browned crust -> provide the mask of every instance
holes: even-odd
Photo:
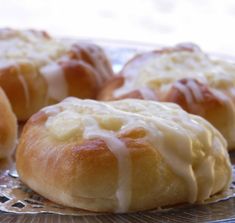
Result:
[[[142,91],[137,90],[133,90],[135,91],[132,91],[128,93],[116,98],[117,100],[129,98],[138,99],[145,99],[141,92]]]
[[[68,53],[71,59],[82,61],[83,61],[92,67],[97,73],[101,79],[101,83],[99,83],[99,87],[102,87],[104,83],[108,80],[113,76],[113,72],[111,64],[101,47],[97,46],[97,45],[85,43],[78,43],[73,45],[72,45],[71,49]]]
[[[97,100],[102,100],[106,101],[114,99],[113,93],[115,89],[117,89],[123,85],[124,83],[124,77],[122,76],[116,76],[114,77],[110,80],[106,82],[104,86],[99,93],[97,98],[99,99]]]
[[[16,118],[12,110],[8,100],[1,88],[0,89],[0,149],[1,147],[0,154],[0,158],[3,158],[8,156],[12,154],[16,143],[17,131],[17,125]]]
[[[29,63],[25,63],[23,64],[13,65],[9,67],[0,70],[0,85],[5,92],[11,103],[13,109],[17,116],[18,120],[25,120],[31,115],[37,111],[45,105],[46,99],[45,101],[47,88],[46,83],[34,65]],[[25,86],[23,84],[21,79],[23,79]]]

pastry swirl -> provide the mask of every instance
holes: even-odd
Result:
[[[21,180],[31,188],[40,194],[53,201],[63,205],[94,211],[107,212],[123,212],[144,210],[187,202],[192,203],[204,201],[214,194],[225,191],[229,187],[231,180],[231,166],[226,148],[227,144],[224,138],[214,127],[201,117],[188,114],[175,104],[131,99],[108,102],[101,102],[90,100],[82,100],[74,98],[68,98],[60,103],[43,109],[31,117],[24,128],[16,153],[16,164]]]

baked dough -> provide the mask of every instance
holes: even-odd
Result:
[[[97,93],[105,81],[111,77],[113,73],[109,62],[102,49],[95,45],[91,44],[68,41],[57,40],[51,37],[45,32],[29,30],[0,29],[0,86],[4,89],[19,120],[23,121],[27,119],[34,113],[46,105],[56,103],[68,96],[75,96],[81,98],[96,98]]]
[[[100,100],[111,100],[123,98],[137,98],[170,102],[178,103],[185,111],[204,117],[210,122],[221,132],[228,142],[228,149],[235,149],[235,64],[224,60],[220,60],[210,57],[201,51],[198,46],[189,44],[182,44],[175,47],[144,53],[135,57],[126,64],[118,76],[112,79],[103,89],[99,97]]]
[[[214,127],[201,117],[188,114],[175,104],[131,99],[109,102],[101,102],[90,100],[82,100],[74,98],[67,98],[59,104],[45,108],[31,117],[24,128],[16,153],[16,166],[21,180],[35,191],[53,201],[63,205],[101,212],[124,212],[144,210],[175,204],[201,202],[207,199],[214,194],[227,190],[231,181],[231,166],[226,148],[226,141]]]
[[[12,154],[14,150],[16,145],[17,135],[17,123],[15,115],[12,110],[10,103],[2,89],[0,87],[0,159],[8,157]]]

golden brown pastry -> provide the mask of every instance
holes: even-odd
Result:
[[[75,96],[81,98],[95,98],[103,83],[111,77],[113,73],[109,62],[101,48],[93,44],[79,43],[72,43],[67,41],[57,40],[50,37],[47,33],[33,30],[24,30],[0,29],[0,85],[6,93],[19,120],[26,120],[34,113],[44,106],[50,104],[56,103],[68,96]]]
[[[205,54],[196,45],[179,45],[175,47],[144,53],[135,57],[126,64],[118,76],[109,81],[100,93],[99,99],[104,100],[111,100],[125,98],[135,98],[178,103],[185,111],[202,116],[212,123],[221,132],[228,142],[228,149],[235,149],[235,64],[222,60],[214,59]]]
[[[101,212],[124,212],[144,210],[187,202],[192,203],[204,201],[214,194],[227,190],[231,181],[231,166],[226,148],[226,141],[214,127],[201,117],[188,114],[175,104],[133,99],[108,102],[101,102],[90,100],[81,100],[74,98],[67,98],[59,104],[45,108],[32,116],[25,126],[17,149],[16,164],[20,179],[31,188],[40,194],[53,201],[63,205]]]
[[[15,115],[12,110],[10,103],[2,89],[0,87],[0,159],[5,158],[11,155],[13,152],[15,148],[17,137],[17,123]]]

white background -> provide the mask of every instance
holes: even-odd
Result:
[[[0,27],[27,28],[34,28],[45,29],[54,35],[68,37],[109,39],[114,40],[123,40],[159,44],[174,44],[180,42],[194,42],[200,45],[204,49],[211,52],[216,52],[235,55],[235,0],[115,0],[117,1],[109,0],[42,0],[0,0]]]

